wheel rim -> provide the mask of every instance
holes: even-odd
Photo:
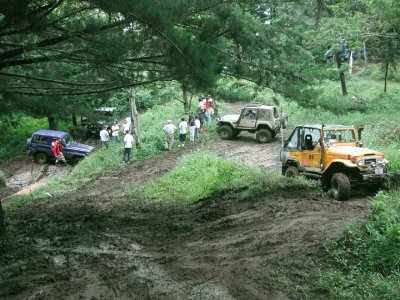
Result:
[[[38,163],[45,163],[47,160],[47,156],[45,154],[41,153],[40,153],[36,155],[36,159]]]

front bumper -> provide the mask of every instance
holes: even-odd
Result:
[[[365,182],[381,182],[390,177],[390,175],[389,173],[386,173],[382,174],[360,174],[361,180]]]

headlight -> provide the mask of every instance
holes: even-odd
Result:
[[[364,159],[359,159],[357,162],[358,165],[362,167],[363,165],[364,167],[365,163]]]
[[[389,161],[385,158],[381,157],[379,157],[378,159],[377,157],[377,161],[376,159],[377,164],[385,165],[388,164]]]

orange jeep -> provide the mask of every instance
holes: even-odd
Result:
[[[388,176],[387,169],[388,162],[383,153],[362,147],[361,134],[361,129],[358,130],[358,140],[356,128],[352,126],[334,125],[321,125],[301,125],[296,127],[290,136],[285,142],[281,153],[282,169],[282,173],[287,176],[296,176],[300,174],[313,178],[321,180],[322,188],[326,191],[331,190],[335,199],[340,200],[344,200],[348,199],[351,187],[367,185],[378,188],[382,186]]]

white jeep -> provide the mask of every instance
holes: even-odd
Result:
[[[229,139],[240,134],[241,131],[245,131],[256,134],[256,140],[260,143],[269,143],[276,134],[281,131],[281,126],[284,130],[287,127],[288,119],[287,113],[283,113],[280,117],[277,107],[272,105],[267,105],[260,103],[249,103],[243,107],[239,115],[226,115],[221,118],[218,123],[218,131],[222,139]]]

